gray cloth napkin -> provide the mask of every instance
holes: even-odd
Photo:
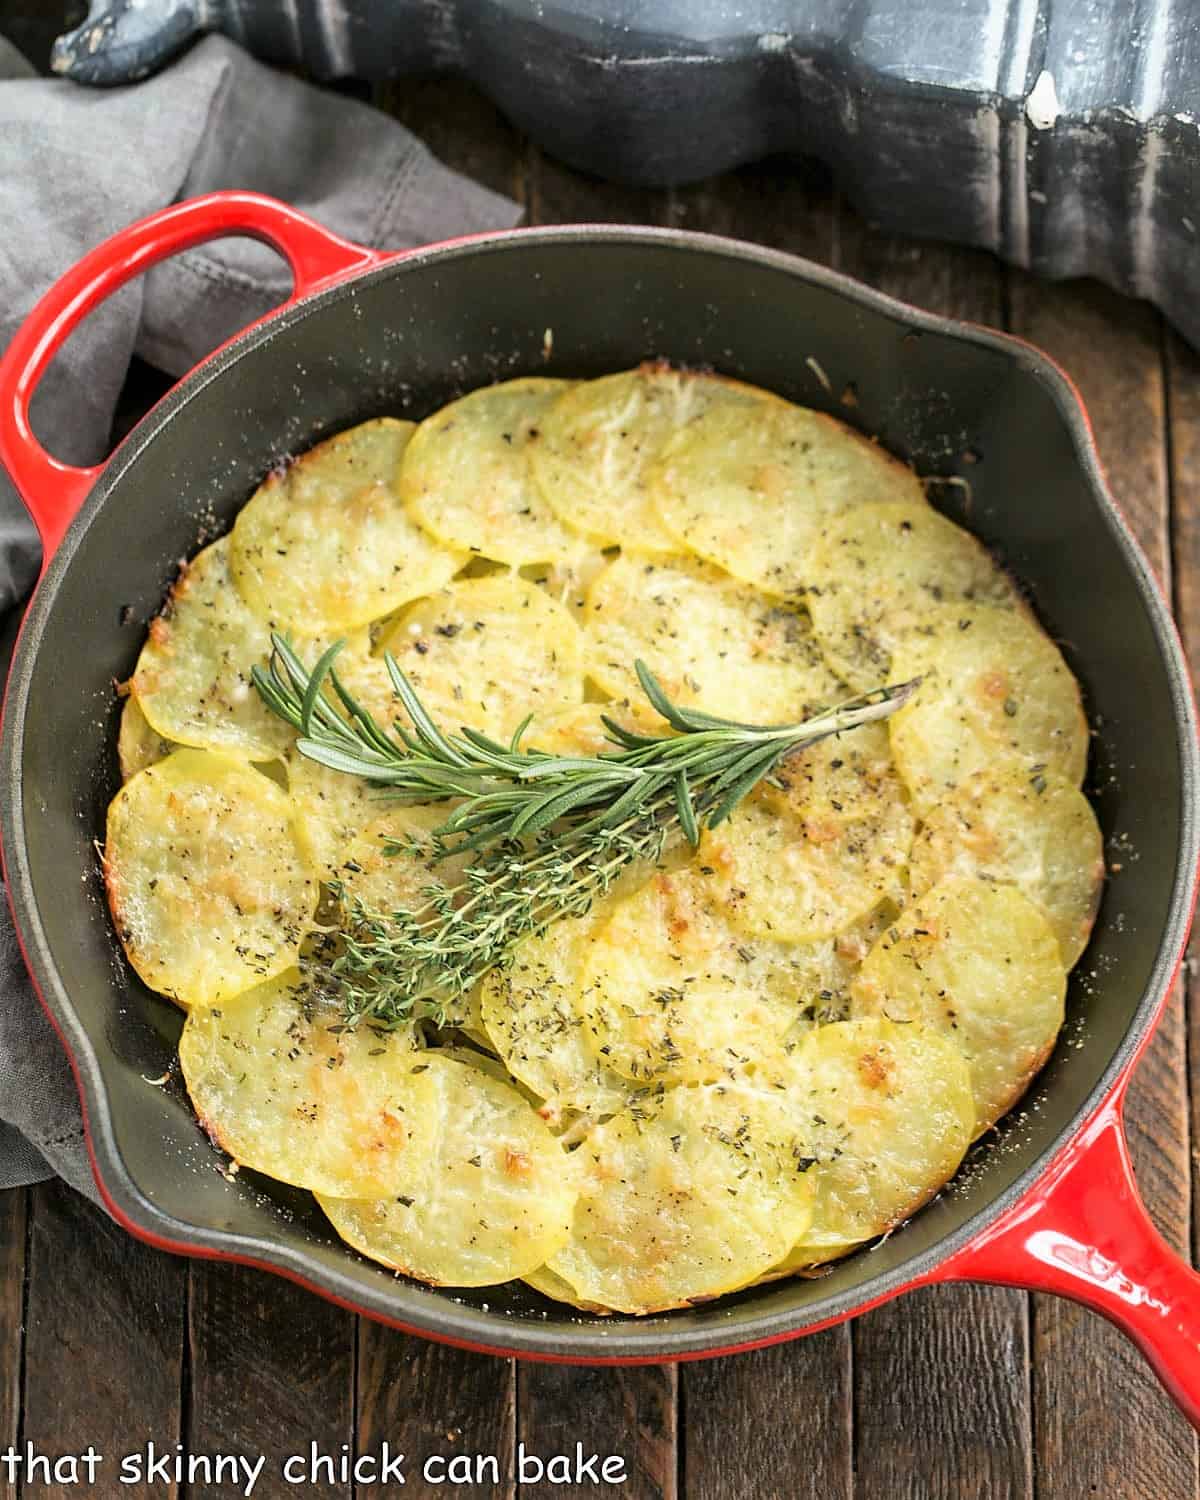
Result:
[[[375,247],[398,248],[515,224],[519,207],[446,169],[397,122],[362,104],[265,68],[222,37],[208,37],[165,73],[139,85],[102,92],[35,77],[18,53],[0,38],[0,349],[50,282],[110,233],[171,201],[220,188],[255,189],[288,200],[348,238]],[[175,376],[285,296],[290,284],[284,263],[266,247],[246,239],[205,244],[154,268],[95,311],[58,357],[35,397],[31,420],[48,448],[66,461],[89,465],[105,457],[115,404],[134,352]],[[57,1174],[95,1198],[83,1140],[78,1100],[62,1048],[31,991],[6,908],[0,911],[0,1189]],[[0,615],[11,615],[36,578],[39,551],[36,535],[6,476],[0,471]]]

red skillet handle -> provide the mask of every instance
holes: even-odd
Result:
[[[42,536],[44,567],[103,467],[80,468],[59,462],[42,448],[29,425],[29,406],[37,383],[74,328],[109,295],[159,261],[206,241],[233,235],[260,239],[279,251],[291,268],[294,284],[289,304],[351,271],[378,262],[380,254],[344,240],[282,202],[249,192],[219,192],[178,203],[131,225],[96,247],[60,278],[36,304],[0,360],[0,461],[13,479]]]
[[[1030,1195],[1018,1202],[989,1231],[938,1268],[930,1280],[979,1280],[1053,1292],[1087,1305],[1110,1319],[1138,1346],[1189,1421],[1200,1429],[1200,1275],[1167,1245],[1150,1220],[1137,1189],[1123,1124],[1123,1089],[1110,1098]]]

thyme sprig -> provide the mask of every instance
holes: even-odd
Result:
[[[526,718],[506,745],[467,726],[455,734],[439,730],[392,655],[384,656],[392,687],[408,719],[385,730],[344,685],[334,665],[342,643],[329,647],[310,672],[287,640],[275,634],[269,669],[253,668],[254,684],[270,709],[299,731],[299,753],[333,770],[368,779],[403,803],[456,802],[423,853],[435,863],[452,855],[473,855],[457,884],[430,883],[420,911],[375,912],[341,889],[344,925],[337,955],[321,962],[349,1020],[394,1026],[427,1015],[441,1022],[484,973],[506,960],[518,938],[543,931],[559,918],[583,915],[632,862],[657,862],[669,844],[685,839],[695,847],[702,832],[724,821],[753,787],[801,747],[891,715],[913,694],[916,681],[873,690],[798,723],[762,726],[721,718],[673,703],[642,661],[634,663],[642,691],[671,733],[640,734],[600,714],[614,749],[596,756],[562,756],[522,745],[532,717]],[[397,841],[389,852],[417,852]]]

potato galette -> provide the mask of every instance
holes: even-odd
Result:
[[[215,1143],[243,1167],[312,1193],[337,1233],[357,1252],[431,1284],[477,1287],[522,1278],[543,1295],[589,1312],[655,1313],[826,1263],[895,1228],[954,1175],[971,1141],[1014,1105],[1056,1042],[1069,972],[1087,945],[1104,875],[1099,829],[1081,790],[1088,732],[1075,677],[1008,577],[976,539],[930,506],[914,472],[843,423],[742,383],[656,364],[587,382],[523,378],[472,392],[416,423],[383,416],[332,437],[264,480],[231,529],[183,569],[127,683],[118,748],[123,785],[110,806],[103,865],[117,934],[144,984],[186,1008],[181,1067],[197,1116]],[[406,675],[437,727],[499,756],[511,740],[588,765],[617,748],[602,714],[632,737],[667,734],[633,668],[642,660],[674,703],[747,726],[789,724],[888,683],[921,679],[899,711],[791,753],[743,791],[729,818],[631,856],[571,911],[497,952],[452,1002],[386,1026],[330,989],[365,930],[386,959],[390,935],[472,910],[481,868],[469,853],[442,858],[437,830],[468,795],[448,772],[444,798],[398,807],[387,786],[318,760],[254,685],[280,636],[311,666],[337,640],[335,724],[409,728],[390,661]],[[554,821],[511,847],[514,861],[552,848]]]

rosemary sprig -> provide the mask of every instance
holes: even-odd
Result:
[[[328,768],[369,779],[403,802],[458,802],[432,836],[433,859],[471,852],[474,856],[457,886],[430,885],[421,911],[374,912],[341,891],[345,922],[338,956],[323,961],[349,1020],[394,1025],[430,1014],[440,1021],[486,971],[504,962],[518,938],[543,931],[561,917],[583,915],[633,861],[656,862],[670,842],[698,843],[701,831],[723,822],[748,792],[800,747],[891,715],[912,695],[916,681],[871,691],[799,723],[758,727],[673,704],[643,661],[634,664],[642,691],[673,733],[640,734],[600,715],[615,748],[598,756],[560,756],[521,745],[531,719],[525,719],[506,746],[466,726],[453,734],[439,730],[391,654],[384,657],[396,696],[409,720],[385,731],[344,686],[334,667],[341,643],[330,648],[309,672],[288,641],[276,634],[268,670],[253,668],[254,683],[269,708],[300,731],[299,752]]]

